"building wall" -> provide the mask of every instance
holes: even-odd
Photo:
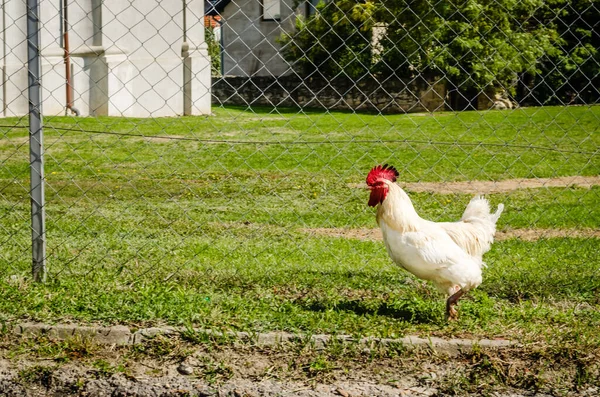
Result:
[[[286,74],[291,72],[290,65],[284,60],[279,51],[280,46],[276,39],[285,31],[293,31],[295,23],[296,13],[293,7],[294,0],[280,0],[280,20],[263,20],[262,12],[263,12],[262,0],[237,0],[228,4],[221,15],[223,23],[222,30],[224,51],[223,56],[223,74],[237,76],[277,76]]]
[[[77,0],[68,0],[69,37],[73,82],[74,106],[82,115],[148,117],[205,114],[210,114],[210,62],[204,37],[204,0]],[[27,80],[25,0],[11,0],[2,11],[6,30],[0,46],[2,50],[3,86],[2,94],[3,116],[20,116],[28,113]],[[40,13],[43,26],[41,30],[43,105],[44,114],[64,114],[66,107],[65,71],[60,24],[59,0],[40,0]]]
[[[5,1],[4,7],[0,11],[0,21],[2,33],[0,37],[0,55],[1,81],[0,100],[2,104],[2,110],[0,116],[22,116],[28,114],[29,108],[27,93],[28,84],[27,61],[27,14],[26,1],[22,0]],[[45,110],[58,113],[64,108],[65,92],[56,90],[64,81],[64,65],[61,70],[63,52],[55,38],[48,30],[40,29],[40,45],[42,52],[41,71],[43,75],[47,76],[48,84],[42,87],[42,97],[46,99],[44,103]],[[49,0],[41,0],[40,5],[40,13],[48,16],[45,21],[49,29],[60,28],[58,14],[52,13],[52,5]]]

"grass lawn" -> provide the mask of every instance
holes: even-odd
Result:
[[[600,106],[535,108],[501,111],[384,116],[263,109],[217,108],[214,116],[148,119],[51,117],[45,119],[47,222],[49,281],[44,286],[30,283],[30,247],[27,131],[21,119],[2,119],[0,130],[0,320],[9,321],[24,319],[110,323],[136,325],[167,324],[250,331],[284,330],[314,333],[395,336],[411,333],[447,336],[507,337],[523,340],[569,340],[600,346],[600,240],[568,237],[526,241],[513,239],[495,243],[487,258],[483,284],[460,304],[461,319],[450,325],[443,320],[443,298],[430,287],[392,265],[381,242],[326,237],[305,231],[311,228],[375,228],[374,211],[367,207],[368,193],[353,186],[363,181],[372,165],[386,162],[399,167],[402,182],[488,180],[600,174]],[[492,204],[506,203],[498,228],[596,229],[600,227],[600,188],[565,188],[525,189],[489,195]],[[458,219],[471,195],[458,194],[410,193],[421,216],[439,221]]]

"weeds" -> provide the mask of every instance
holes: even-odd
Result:
[[[96,354],[100,349],[99,345],[89,338],[74,337],[62,340],[50,338],[46,336],[40,336],[32,338],[23,338],[20,343],[9,346],[9,357],[14,357],[26,354],[50,359],[58,363],[81,359],[90,357]]]
[[[205,381],[209,384],[216,384],[221,383],[228,380],[232,377],[234,373],[232,368],[227,364],[223,361],[219,360],[214,360],[209,357],[202,357],[200,365],[200,371],[201,375]]]
[[[375,344],[368,347],[354,343],[333,342],[318,348],[301,340],[273,347],[244,346],[241,350],[239,343],[218,341],[192,341],[173,335],[163,335],[157,338],[149,339],[138,345],[118,348],[95,348],[92,353],[70,361],[55,360],[53,365],[29,365],[21,370],[19,377],[23,383],[50,385],[53,373],[64,366],[72,367],[74,363],[89,368],[85,373],[102,379],[119,373],[135,379],[134,373],[142,373],[146,376],[166,376],[169,367],[173,373],[182,361],[193,368],[193,375],[214,386],[218,386],[237,376],[256,376],[260,379],[275,378],[279,381],[294,380],[309,384],[328,383],[352,379],[367,379],[371,382],[390,384],[412,384],[437,390],[438,395],[494,395],[493,392],[516,390],[524,392],[558,395],[580,392],[600,387],[600,349],[589,345],[587,349],[571,348],[559,341],[555,344],[539,344],[505,349],[497,351],[475,347],[472,351],[453,356],[436,353],[429,348],[407,349],[400,345]],[[74,351],[82,351],[81,347],[59,345],[65,352],[57,354],[58,344],[52,349],[46,348],[14,351],[11,360],[22,363],[24,357],[31,361],[67,356]],[[248,372],[253,363],[258,363],[259,369]],[[35,340],[41,344],[45,341]]]
[[[125,356],[134,359],[142,357],[147,357],[161,361],[182,361],[190,355],[191,351],[175,337],[170,337],[166,335],[159,335],[152,338],[147,338],[142,343],[134,345],[129,349],[125,349],[126,353]]]
[[[19,378],[22,382],[26,384],[31,383],[36,383],[40,384],[45,387],[49,387],[51,383],[51,379],[52,375],[55,370],[56,369],[48,366],[35,365],[19,371]]]

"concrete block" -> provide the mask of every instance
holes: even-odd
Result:
[[[85,326],[81,326],[70,324],[57,324],[51,325],[40,323],[23,323],[14,327],[13,332],[14,334],[26,337],[37,336],[46,336],[57,339],[62,340],[74,338],[90,339],[99,344],[122,345],[126,345],[130,343],[131,333],[128,327],[122,326],[103,327]]]

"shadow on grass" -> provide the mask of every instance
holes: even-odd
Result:
[[[362,110],[358,112],[354,110],[346,109],[342,109],[328,110],[316,107],[283,107],[259,106],[226,105],[215,107],[220,109],[242,111],[249,112],[255,114],[272,114],[301,113],[305,115],[319,115],[335,113],[338,114],[355,114],[357,113],[369,115],[376,115],[380,113],[375,110]]]
[[[352,312],[360,316],[384,316],[414,324],[427,324],[438,323],[440,320],[440,314],[429,305],[420,305],[413,301],[398,301],[391,303],[384,301],[347,300],[335,302],[330,302],[318,300],[312,300],[304,302],[297,302],[298,305],[307,310],[320,312],[324,312],[330,310]]]

